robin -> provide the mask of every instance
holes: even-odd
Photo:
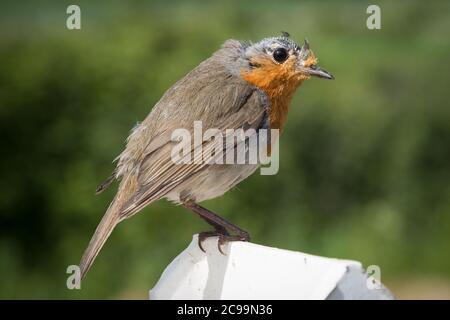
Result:
[[[125,149],[117,158],[117,166],[109,178],[96,189],[97,194],[103,191],[115,180],[120,181],[117,192],[95,232],[80,262],[80,274],[83,278],[117,223],[132,216],[150,203],[163,198],[180,205],[195,213],[213,227],[214,231],[199,233],[199,245],[202,250],[202,241],[208,237],[218,236],[219,251],[226,241],[250,241],[249,233],[232,224],[213,212],[199,205],[202,201],[220,196],[246,178],[258,168],[258,164],[175,163],[170,156],[175,143],[171,138],[171,133],[178,128],[193,128],[194,121],[201,121],[204,129],[217,128],[222,131],[232,128],[242,128],[246,130],[275,129],[282,130],[286,122],[290,101],[297,88],[306,80],[314,77],[334,79],[331,74],[317,66],[317,60],[306,39],[301,47],[291,40],[286,32],[280,36],[267,38],[255,43],[227,39],[220,49],[168,89],[144,121],[135,126],[128,137]]]

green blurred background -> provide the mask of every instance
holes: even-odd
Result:
[[[1,144],[0,171],[0,298],[145,298],[165,267],[191,240],[192,234],[208,228],[202,221],[184,209],[162,201],[153,204],[115,230],[79,291],[66,289],[66,266],[77,263],[115,191],[115,186],[100,196],[94,196],[95,187],[113,170],[112,160],[121,152],[128,133],[137,121],[143,119],[168,87],[217,49],[224,40],[234,38],[255,41],[287,30],[298,43],[307,37],[322,66],[337,76],[335,81],[311,80],[302,86],[293,100],[287,126],[281,142],[280,171],[276,176],[254,175],[226,195],[204,204],[250,232],[255,243],[327,256],[359,260],[366,266],[375,264],[381,267],[381,280],[400,298],[450,298],[450,119],[449,96],[450,72],[450,1],[376,1],[381,8],[382,29],[373,31],[366,29],[368,1],[305,2],[301,1],[206,2],[104,2],[80,1],[2,2],[0,14],[0,128]],[[66,7],[73,2],[81,6],[82,30],[66,30]]]

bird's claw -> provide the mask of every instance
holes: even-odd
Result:
[[[204,241],[208,238],[217,236],[218,238],[218,249],[223,255],[227,255],[222,251],[222,246],[226,244],[231,241],[243,241],[248,242],[250,241],[250,237],[248,233],[246,232],[242,232],[241,234],[237,235],[231,235],[227,232],[209,231],[205,232],[201,232],[198,237],[198,243],[199,247],[202,251],[206,253],[202,245],[203,241]]]
[[[216,231],[207,231],[199,233],[198,238],[198,245],[201,250],[205,253],[206,253],[205,249],[203,247],[202,243],[208,238],[217,236],[220,237],[221,233],[220,233]]]

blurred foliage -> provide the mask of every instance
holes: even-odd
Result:
[[[254,175],[226,195],[204,204],[251,232],[255,243],[329,256],[359,260],[365,265],[378,264],[387,285],[400,279],[417,277],[450,278],[450,123],[449,93],[450,73],[449,55],[450,5],[448,1],[425,2],[421,1],[379,1],[382,11],[382,30],[370,31],[366,27],[368,1],[304,2],[295,1],[221,2],[106,2],[77,1],[82,11],[82,30],[70,31],[65,28],[67,6],[73,1],[32,2],[2,2],[0,16],[0,126],[1,144],[0,171],[0,298],[146,298],[148,289],[156,282],[163,269],[189,242],[192,234],[208,228],[200,220],[182,208],[160,200],[116,228],[79,291],[66,290],[66,266],[76,264],[114,193],[115,187],[98,197],[93,196],[95,188],[113,169],[111,162],[121,151],[130,128],[145,117],[167,88],[213,52],[228,38],[257,40],[287,30],[298,43],[308,38],[323,67],[336,75],[336,81],[311,80],[300,88],[292,104],[288,124],[281,142],[280,173],[274,176]]]

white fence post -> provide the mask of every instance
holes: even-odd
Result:
[[[217,238],[209,238],[203,243],[206,253],[200,250],[197,241],[197,235],[194,235],[192,242],[164,271],[155,287],[150,290],[150,299],[154,300],[161,299],[320,299],[393,299],[393,295],[380,283],[373,283],[359,262],[315,256],[303,253],[262,246],[257,244],[242,242],[230,242],[222,247],[226,255],[221,254],[217,247]]]

